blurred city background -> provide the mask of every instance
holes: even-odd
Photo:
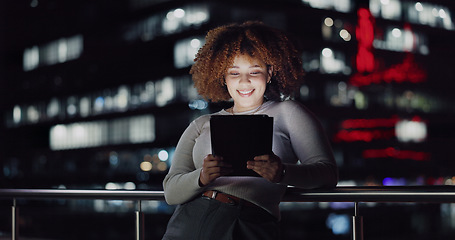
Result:
[[[331,142],[340,172],[340,186],[455,185],[455,60],[455,29],[454,20],[455,2],[451,0],[284,0],[201,1],[153,0],[87,0],[69,1],[47,0],[0,1],[0,188],[162,190],[162,181],[171,164],[174,148],[183,130],[196,117],[219,110],[230,103],[214,104],[198,96],[188,72],[198,48],[204,44],[204,36],[209,29],[227,23],[257,20],[286,31],[302,52],[303,66],[306,72],[306,81],[295,98],[313,111],[323,124]],[[134,237],[134,203],[130,201],[80,200],[18,200],[21,216],[19,220],[21,236],[32,239],[130,239]],[[455,204],[420,204],[370,203],[361,205],[364,218],[365,239],[453,239],[455,235]],[[350,239],[353,203],[282,203],[282,226],[285,239]],[[144,201],[146,239],[160,239],[174,207],[159,201]],[[0,239],[11,237],[11,200],[0,200]]]

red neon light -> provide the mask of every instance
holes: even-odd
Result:
[[[362,154],[362,157],[366,159],[371,158],[392,158],[404,160],[407,159],[418,161],[426,161],[430,160],[431,154],[426,152],[420,152],[409,150],[399,150],[392,147],[387,147],[389,148],[381,149],[372,149],[364,150]]]
[[[357,141],[370,142],[374,140],[387,140],[396,137],[395,128],[396,124],[402,119],[395,115],[389,118],[367,119],[348,119],[341,122],[341,130],[336,133],[333,138],[333,142],[353,142]],[[423,120],[418,116],[414,116],[410,121],[422,122]]]
[[[374,30],[374,24],[375,20],[368,9],[364,8],[360,8],[358,11],[358,24],[356,27],[356,38],[358,42],[358,51],[356,57],[356,68],[358,73],[352,76],[350,80],[350,84],[356,86],[363,86],[373,84],[378,84],[382,82],[389,83],[394,82],[401,83],[407,81],[413,83],[417,83],[425,81],[427,77],[426,72],[421,69],[415,62],[412,54],[408,53],[402,63],[394,65],[387,69],[378,72],[376,61],[373,52]],[[407,23],[404,27],[405,30],[411,31],[411,26]]]
[[[395,137],[395,131],[393,130],[352,130],[350,131],[346,130],[342,130],[338,132],[335,135],[333,140],[336,142],[341,142],[339,141],[348,142],[353,142],[357,141],[370,142],[374,140],[387,139],[391,139]]]
[[[413,54],[408,54],[402,63],[391,66],[390,68],[382,71],[378,71],[367,75],[365,75],[358,73],[354,75],[350,78],[350,84],[357,86],[363,86],[373,84],[378,84],[382,82],[389,83],[394,82],[401,83],[407,81],[414,83],[418,83],[426,81],[427,76],[425,71],[421,69],[421,67],[414,62]]]
[[[393,116],[392,118],[384,119],[352,119],[344,120],[341,124],[342,128],[346,129],[359,128],[368,128],[389,127],[395,127],[396,123],[400,120],[397,116]]]
[[[357,71],[362,73],[365,72],[373,72],[375,65],[375,61],[373,53],[372,53],[374,37],[374,19],[369,10],[365,8],[360,8],[358,11],[358,24],[356,28],[356,38],[358,42],[358,52],[356,58],[356,63]]]

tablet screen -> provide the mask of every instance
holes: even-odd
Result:
[[[222,156],[224,160],[230,163],[233,167],[234,171],[230,176],[260,176],[252,170],[246,168],[247,162],[257,156],[272,153],[273,123],[273,118],[266,115],[212,115],[210,121],[210,126],[212,153],[217,156]]]

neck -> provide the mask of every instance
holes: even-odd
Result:
[[[229,112],[231,112],[233,114],[240,114],[244,112],[253,111],[253,112],[249,114],[253,114],[259,111],[263,105],[264,104],[264,100],[260,105],[250,108],[238,110],[235,105],[231,108]]]

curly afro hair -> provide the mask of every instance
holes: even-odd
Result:
[[[267,85],[265,97],[270,100],[279,101],[286,97],[290,96],[300,87],[303,82],[303,77],[304,73],[300,54],[285,34],[280,30],[267,26],[260,22],[252,21],[239,24],[232,24],[218,27],[209,31],[206,36],[206,42],[196,55],[195,62],[190,71],[196,88],[201,96],[214,102],[227,101],[231,98],[224,83],[225,83],[224,77],[229,67],[232,66],[235,56],[244,54],[263,61],[269,67],[273,68],[271,83]]]

